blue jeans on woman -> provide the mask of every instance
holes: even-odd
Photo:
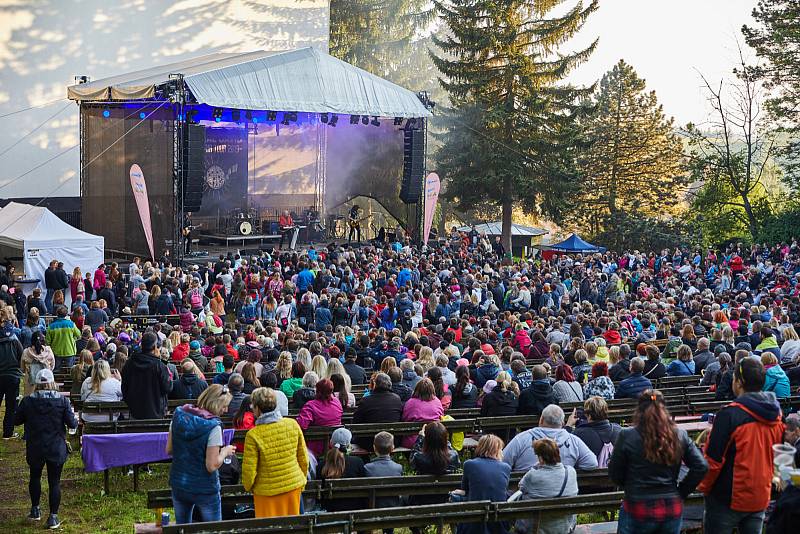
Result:
[[[619,514],[617,534],[681,534],[682,517],[672,519],[661,522],[647,521],[638,521],[625,512],[624,508],[620,508]]]
[[[198,494],[186,492],[172,488],[172,498],[176,524],[187,524],[192,523],[192,514],[196,507],[203,522],[216,521],[221,521],[222,517],[221,504],[221,498],[219,493],[211,494]]]

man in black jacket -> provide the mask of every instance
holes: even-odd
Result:
[[[402,419],[403,404],[399,396],[391,391],[392,385],[390,377],[384,373],[378,373],[375,378],[374,388],[369,396],[363,398],[354,413],[353,418],[353,424],[365,423],[396,422]],[[375,436],[361,436],[356,443],[361,447],[368,450]]]
[[[366,376],[363,368],[356,363],[357,357],[357,353],[355,349],[351,347],[347,351],[345,356],[346,360],[343,366],[346,372],[349,376],[353,385],[360,385],[366,383]]]
[[[154,419],[164,417],[167,405],[167,398],[172,386],[167,367],[160,359],[157,350],[157,335],[152,332],[147,332],[142,336],[141,345],[141,351],[134,354],[124,367],[121,386],[124,400],[129,408],[131,419]]]
[[[173,382],[172,386],[172,390],[169,395],[169,399],[197,399],[202,392],[209,386],[205,380],[201,380],[194,371],[194,366],[191,362],[187,361],[182,364],[181,368],[182,374],[179,380]]]
[[[106,301],[109,313],[112,317],[117,315],[117,306],[116,297],[113,290],[113,285],[111,281],[107,281],[105,285],[99,292],[97,296],[98,300],[102,299]]]
[[[44,273],[44,282],[46,289],[46,294],[45,298],[46,310],[39,310],[42,314],[46,313],[51,314],[53,313],[53,298],[55,291],[57,288],[57,283],[55,275],[57,263],[57,260],[52,260]]]
[[[553,389],[548,378],[547,371],[543,365],[534,365],[532,369],[532,385],[520,393],[517,415],[528,415],[541,414],[544,408],[551,404],[556,404]]]
[[[3,439],[10,439],[16,436],[14,432],[14,414],[17,407],[17,397],[19,393],[19,387],[22,374],[20,368],[20,361],[23,350],[21,343],[13,333],[11,322],[0,326],[0,406],[5,398],[5,415],[3,421]]]

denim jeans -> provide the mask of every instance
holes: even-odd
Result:
[[[5,400],[5,414],[3,420],[3,437],[8,438],[14,435],[14,423],[13,425],[14,416],[17,406],[17,399],[19,392],[20,379],[13,376],[0,377],[0,407]]]
[[[192,511],[197,508],[203,522],[216,521],[221,521],[222,517],[221,506],[221,498],[219,492],[212,494],[198,494],[187,492],[172,488],[172,498],[176,524],[187,524],[192,522]]]
[[[50,288],[46,289],[45,301],[45,305],[47,309],[48,314],[53,314],[53,298],[55,290]]]
[[[55,360],[54,372],[63,369],[67,370],[71,369],[75,362],[76,358],[74,355],[69,357],[56,357]]]
[[[680,534],[681,530],[682,521],[681,517],[661,522],[656,522],[649,520],[645,522],[641,522],[634,519],[621,507],[619,512],[618,527],[617,534]]]
[[[760,534],[762,531],[762,526],[765,513],[763,510],[758,512],[740,512],[732,510],[726,505],[711,497],[706,497],[705,502],[705,511],[703,520],[704,534],[731,534],[736,527],[739,534]]]

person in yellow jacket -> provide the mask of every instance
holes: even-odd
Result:
[[[253,493],[255,512],[255,517],[273,517],[299,514],[301,494],[307,482],[308,460],[306,446],[301,428],[294,419],[283,418],[277,407],[277,396],[271,388],[260,387],[254,390],[250,395],[253,412],[256,418],[255,427],[246,433],[242,470],[242,482],[245,490]]]

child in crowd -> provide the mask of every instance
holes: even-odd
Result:
[[[373,449],[377,456],[370,462],[364,466],[367,477],[398,477],[403,475],[403,470],[402,466],[392,460],[391,455],[394,450],[394,437],[390,432],[383,431],[375,435],[373,445]],[[400,506],[400,500],[399,496],[393,496],[391,497],[381,497],[376,499],[376,508],[382,508],[395,507]],[[394,529],[384,529],[383,534],[393,534]]]

